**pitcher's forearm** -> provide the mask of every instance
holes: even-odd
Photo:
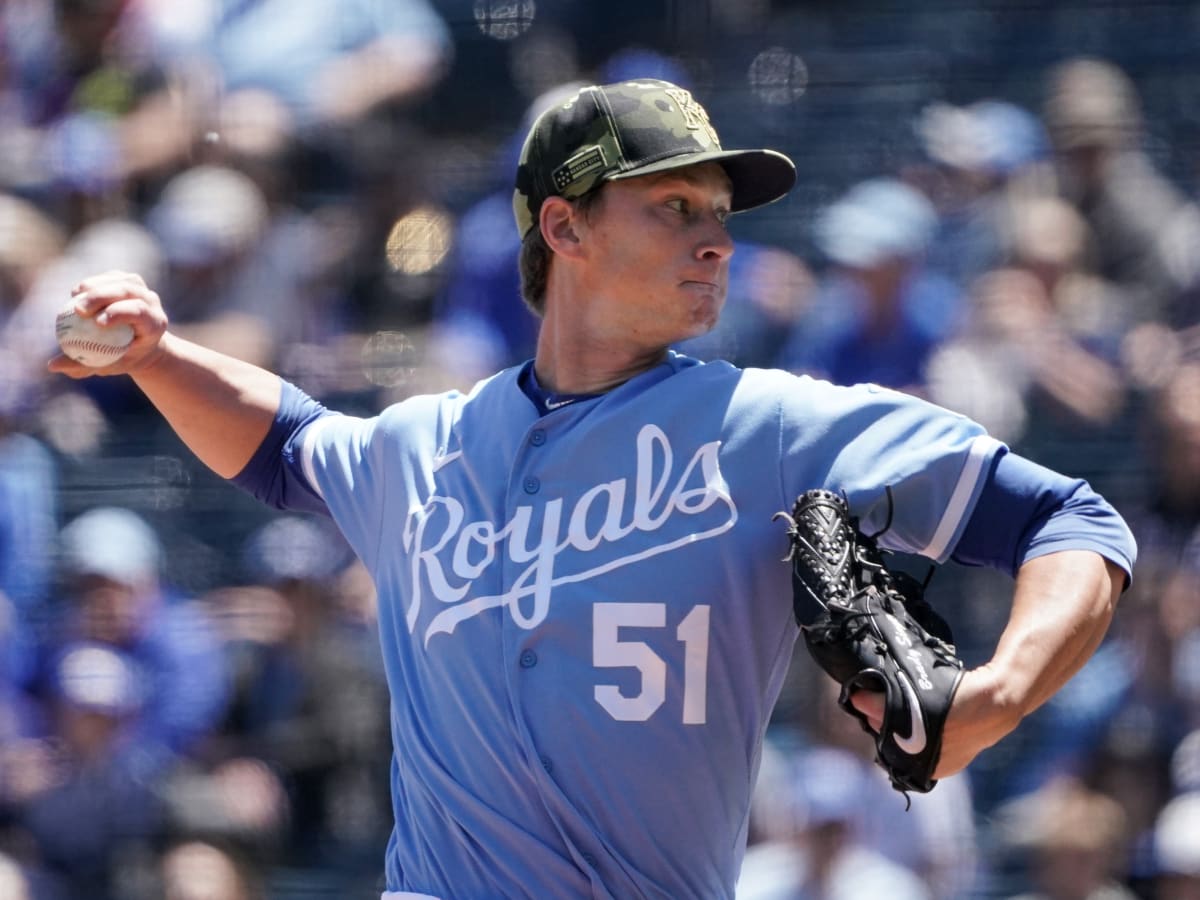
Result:
[[[168,333],[161,338],[159,355],[150,364],[131,373],[133,380],[197,457],[221,477],[229,478],[239,473],[255,452],[268,432],[280,403],[281,385],[278,376],[261,368],[207,349]]]
[[[1003,674],[1013,693],[1012,699],[1026,715],[1051,697],[1081,668],[1102,640],[1110,624],[1125,577],[1119,567],[1090,552],[1068,551],[1035,558],[1024,565],[1018,575],[1010,620],[999,641],[991,664]]]
[[[989,662],[964,674],[947,723],[937,774],[941,778],[962,770],[982,751],[1010,734],[1026,716],[1047,701],[1083,666],[1104,638],[1126,576],[1118,566],[1089,551],[1064,551],[1030,560],[1019,571],[1010,619]]]

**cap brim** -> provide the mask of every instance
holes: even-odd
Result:
[[[710,162],[718,162],[730,178],[732,189],[731,212],[741,212],[776,201],[786,195],[796,183],[796,170],[791,158],[774,150],[761,149],[757,150],[730,150],[680,154],[609,176],[607,180],[620,180]]]

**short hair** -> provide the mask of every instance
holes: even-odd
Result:
[[[1124,70],[1107,61],[1090,58],[1075,58],[1059,65],[1051,71],[1043,115],[1053,143],[1063,149],[1092,146],[1114,149],[1126,148],[1135,144],[1142,127],[1141,105],[1134,82]]]
[[[522,241],[519,258],[520,289],[522,298],[531,311],[540,318],[545,314],[545,296],[553,252],[546,243],[539,226],[531,228]],[[602,192],[604,181],[598,186],[572,201],[577,212],[588,218]]]

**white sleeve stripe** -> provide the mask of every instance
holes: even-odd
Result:
[[[928,545],[920,551],[921,555],[939,562],[943,562],[943,556],[947,551],[949,542],[957,531],[975,490],[986,461],[992,457],[1000,442],[989,436],[979,436],[973,440],[960,476],[940,521]]]
[[[310,487],[321,499],[325,500],[324,494],[316,477],[316,473],[313,461],[315,454],[316,440],[319,433],[330,421],[331,416],[324,416],[311,423],[305,431],[301,448],[301,464],[303,473]]]

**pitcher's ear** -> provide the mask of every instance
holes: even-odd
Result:
[[[539,218],[541,232],[548,247],[557,254],[565,256],[576,256],[580,250],[580,237],[578,225],[580,218],[580,214],[569,200],[558,196],[546,198],[541,208]]]

